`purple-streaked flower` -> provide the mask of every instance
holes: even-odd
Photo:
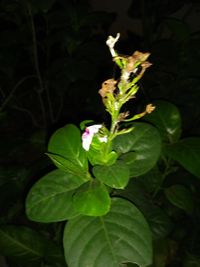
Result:
[[[82,135],[82,145],[85,150],[88,151],[90,147],[94,134],[98,133],[99,129],[103,126],[101,125],[94,125],[86,127],[85,131]]]

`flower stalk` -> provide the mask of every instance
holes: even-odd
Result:
[[[123,128],[122,122],[130,122],[140,118],[147,114],[152,112],[155,108],[152,104],[148,104],[143,112],[135,115],[129,118],[129,112],[121,112],[122,106],[131,99],[135,98],[135,96],[139,88],[137,83],[142,77],[147,68],[151,66],[151,63],[147,60],[151,53],[144,53],[136,51],[130,56],[125,56],[119,55],[115,49],[115,43],[119,40],[120,34],[118,33],[115,37],[109,36],[106,43],[109,48],[113,61],[117,64],[121,71],[121,77],[117,80],[112,78],[108,79],[102,83],[102,88],[98,91],[102,98],[102,100],[107,112],[111,115],[111,123],[109,131],[104,125],[94,125],[86,127],[85,131],[82,136],[82,140],[83,148],[90,153],[99,153],[100,150],[102,154],[101,158],[98,162],[99,165],[101,162],[111,161],[116,158],[112,149],[112,142],[114,138],[118,135],[124,134],[132,131],[134,127],[127,128]]]
[[[117,53],[114,47],[117,41],[119,40],[120,34],[118,33],[115,37],[109,36],[106,42],[108,46],[114,61],[119,67],[121,71],[121,76],[119,80],[109,79],[102,83],[102,87],[99,91],[106,109],[111,115],[111,123],[109,140],[111,140],[117,135],[121,134],[119,128],[119,123],[124,121],[125,122],[129,122],[140,118],[144,116],[145,114],[150,113],[156,108],[151,104],[147,105],[145,111],[132,117],[128,119],[129,113],[130,112],[120,113],[123,105],[131,99],[134,98],[139,88],[137,83],[142,77],[147,68],[153,65],[147,60],[151,53],[144,53],[136,51],[130,56],[122,56]],[[123,133],[130,131],[127,128],[125,132],[123,128]]]

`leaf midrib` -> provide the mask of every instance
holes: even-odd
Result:
[[[3,232],[2,230],[3,235],[9,240],[10,240],[14,243],[18,245],[22,248],[25,248],[26,250],[26,251],[30,252],[28,251],[32,252],[33,255],[36,255],[40,257],[42,256],[42,254],[38,254],[40,253],[32,249],[31,248],[24,245],[20,242],[13,238],[11,238],[13,237],[7,234],[6,236],[6,232]]]
[[[100,219],[100,223],[102,224],[103,232],[104,230],[105,237],[108,243],[108,245],[110,249],[111,253],[115,263],[116,263],[116,267],[118,263],[118,262],[113,249],[111,240],[110,239],[109,235],[104,222],[103,217],[98,218]]]

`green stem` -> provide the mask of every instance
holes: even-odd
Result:
[[[161,183],[155,190],[153,194],[153,198],[155,198],[157,194],[162,188],[162,184],[165,179],[166,178],[168,174],[170,174],[172,170],[171,168],[171,164],[172,162],[170,158],[167,158],[163,157],[163,161],[165,164],[165,168],[163,173],[162,174],[162,179]]]

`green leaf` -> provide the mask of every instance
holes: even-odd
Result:
[[[166,189],[165,190],[165,194],[167,198],[172,204],[181,209],[182,209],[188,213],[192,213],[192,212],[194,208],[194,203],[192,195],[190,190],[185,187],[186,186],[180,185],[173,185]]]
[[[67,263],[69,267],[84,267],[88,266],[97,267],[103,267],[107,266],[112,267],[122,266],[122,263],[130,262],[137,263],[138,265],[143,267],[151,264],[152,258],[152,244],[151,233],[145,219],[142,214],[133,204],[126,200],[118,198],[113,198],[111,209],[109,213],[102,217],[94,217],[80,216],[69,221],[66,225],[64,232],[64,250]]]
[[[100,216],[104,215],[109,211],[110,207],[110,202],[111,202],[109,194],[105,186],[97,181],[93,180],[93,181],[83,185],[75,195],[73,199],[74,203],[74,207],[77,211],[78,212],[83,215],[94,216]]]
[[[109,186],[113,188],[120,189],[121,189],[125,188],[128,183],[130,174],[128,166],[123,162],[118,160],[117,162],[112,165],[108,166],[96,166],[93,168],[93,172],[96,178],[100,181]]]
[[[143,174],[150,170],[156,163],[160,155],[161,147],[161,139],[159,133],[156,128],[148,124],[144,123],[133,123],[134,130],[130,133],[119,136],[114,139],[114,149],[117,153],[122,154],[120,158],[126,162],[130,169],[130,176],[135,177]]]
[[[45,240],[35,231],[27,227],[21,226],[13,226],[9,225],[11,226],[1,226],[0,229],[0,248],[1,254],[7,257],[11,257],[16,262],[27,263],[28,267],[30,262],[37,262],[41,260],[44,254],[44,252],[46,244],[46,240]]]
[[[149,224],[152,232],[153,236],[154,239],[158,239],[162,238],[167,237],[172,230],[173,228],[173,224],[170,218],[166,212],[162,209],[158,207],[154,206],[154,207],[148,210],[143,211],[143,213]]]
[[[154,240],[155,239],[159,239],[165,237],[169,234],[172,229],[172,224],[168,215],[163,210],[153,203],[154,200],[151,198],[149,193],[143,183],[144,182],[140,180],[140,176],[138,179],[131,179],[129,182],[128,186],[123,190],[116,190],[115,195],[120,196],[126,199],[127,199],[136,205],[143,214],[148,222],[152,232]]]
[[[69,124],[59,129],[54,133],[50,139],[48,146],[48,152],[55,154],[67,159],[76,165],[81,169],[85,171],[87,171],[88,167],[88,164],[85,150],[82,147],[80,132],[78,128],[74,125],[73,124]]]
[[[180,113],[177,107],[171,103],[169,102],[158,100],[160,101],[155,101],[153,104],[156,108],[152,113],[144,117],[146,118],[144,119],[156,126],[160,133],[163,140],[166,140],[172,143],[176,141],[180,138],[181,130],[181,118]]]
[[[78,166],[76,165],[72,162],[71,161],[60,156],[55,154],[45,153],[49,156],[56,166],[57,167],[62,170],[65,171],[69,172],[75,175],[80,177],[80,179],[86,182],[87,181],[90,179],[89,175]]]
[[[148,172],[141,176],[140,175],[140,180],[143,184],[145,188],[149,193],[153,193],[153,194],[157,192],[162,186],[163,180],[163,175],[159,169],[157,165]]]
[[[187,138],[183,139],[176,143],[165,147],[165,153],[171,158],[175,160],[181,164],[184,168],[195,176],[199,177],[200,179],[200,138],[194,137],[189,137],[191,138]]]
[[[72,198],[76,188],[77,188],[84,183],[79,177],[65,171],[58,170],[54,170],[46,175],[37,182],[31,189],[27,197],[26,202],[26,212],[28,217],[32,220],[40,222],[53,222],[62,221],[73,217],[77,215],[77,212],[74,210]]]
[[[94,120],[85,120],[80,123],[80,128],[82,131],[86,129],[85,128],[89,125],[87,124],[95,124]]]
[[[107,152],[105,153],[104,149],[100,150],[94,149],[92,146],[88,152],[88,158],[92,166],[97,165],[112,165],[116,161],[118,156],[116,152],[114,151],[112,151],[108,153]],[[104,144],[102,142],[101,148],[103,148]]]

